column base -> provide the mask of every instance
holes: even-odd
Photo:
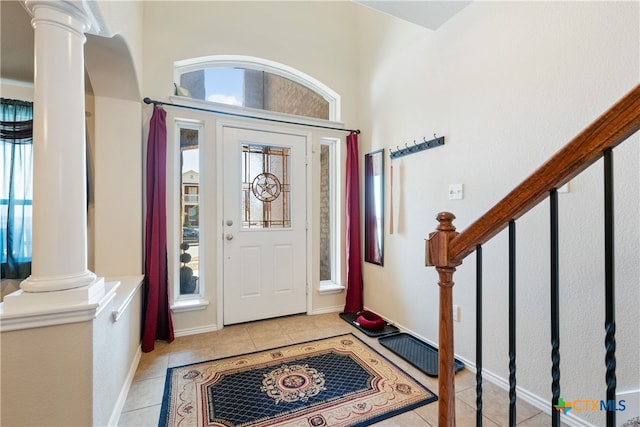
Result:
[[[38,277],[30,276],[22,282],[20,286],[23,291],[30,293],[38,293],[67,290],[89,286],[96,281],[96,276],[93,272],[86,270],[84,273],[73,276],[57,277]]]
[[[28,292],[22,289],[5,296],[3,302],[3,311],[5,315],[42,312],[62,311],[66,308],[75,308],[98,303],[105,294],[105,286],[104,277],[96,278],[88,285],[71,289],[57,291],[43,292]]]

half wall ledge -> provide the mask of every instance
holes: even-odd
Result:
[[[65,299],[63,295],[74,290],[27,295],[21,290],[15,292],[6,296],[4,302],[0,303],[0,331],[4,332],[80,322],[96,319],[105,308],[112,307],[112,314],[113,321],[117,321],[128,308],[134,297],[142,285],[144,275],[135,275],[133,276],[122,276],[98,279],[104,288],[104,293],[100,293],[93,298],[80,303]],[[5,304],[8,298],[26,298],[34,297],[40,299],[37,309],[13,309],[7,312]],[[43,299],[54,298],[49,300],[51,304],[46,305]]]

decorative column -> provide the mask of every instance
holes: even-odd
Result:
[[[58,1],[26,0],[25,4],[33,17],[35,59],[33,145],[34,145],[32,273],[21,285],[22,293],[16,299],[35,293],[50,294],[54,291],[77,290],[76,292],[65,292],[62,300],[69,302],[86,301],[104,292],[104,281],[87,269],[87,235],[85,105],[84,54],[85,32],[91,28],[93,15],[84,8],[82,1]],[[18,305],[10,298],[4,309]],[[32,297],[40,301],[47,305],[42,297]]]

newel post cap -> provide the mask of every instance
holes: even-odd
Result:
[[[459,262],[451,262],[449,255],[449,242],[459,234],[453,224],[455,217],[454,213],[446,212],[440,212],[436,218],[439,224],[435,232],[430,233],[425,246],[425,266],[448,267],[454,267],[460,264]]]

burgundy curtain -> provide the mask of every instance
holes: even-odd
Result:
[[[347,288],[346,301],[344,313],[356,313],[363,309],[363,289],[361,249],[359,171],[358,163],[359,159],[358,150],[358,135],[352,132],[346,139],[347,154],[346,159],[346,246],[347,268]]]
[[[142,352],[151,352],[154,348],[155,339],[173,341],[174,335],[169,303],[167,261],[166,202],[166,158],[167,146],[166,113],[163,109],[156,105],[151,118],[147,148],[147,161],[146,184],[147,188],[146,203],[145,252],[145,280],[144,321],[142,343]]]

